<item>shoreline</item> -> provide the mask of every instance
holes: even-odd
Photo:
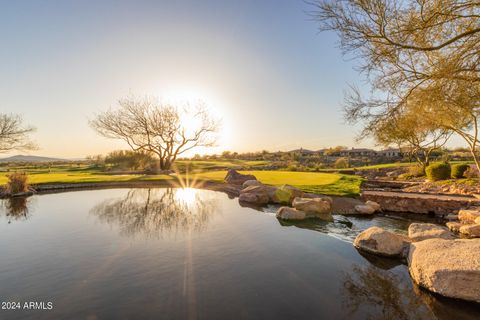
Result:
[[[181,181],[177,179],[165,180],[147,181],[143,180],[139,181],[123,181],[101,182],[89,182],[67,183],[59,183],[33,184],[30,186],[34,195],[37,194],[49,194],[74,191],[122,188],[144,188],[167,187],[178,188],[187,187],[210,190],[215,191],[219,191],[238,196],[241,188],[222,182],[207,180],[196,181],[196,184],[191,186],[184,186]],[[0,199],[6,199],[11,196],[0,192]],[[24,195],[15,195],[19,197]]]

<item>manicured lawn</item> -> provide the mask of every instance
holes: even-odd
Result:
[[[253,174],[263,183],[277,186],[285,184],[289,184],[297,187],[305,191],[324,194],[348,196],[354,196],[359,194],[362,179],[358,177],[334,173],[300,172],[278,171],[241,171],[242,173]],[[109,175],[90,167],[82,166],[59,166],[50,168],[24,167],[10,168],[8,172],[0,172],[0,185],[6,183],[7,179],[6,175],[10,172],[26,172],[29,176],[29,183],[34,184],[61,183],[86,183],[144,181],[150,181],[173,180],[177,178],[173,175],[143,175],[139,174],[117,175]],[[188,185],[195,181],[207,180],[218,181],[223,181],[226,174],[226,170],[215,171],[193,172],[189,174],[181,174],[180,177]]]
[[[289,184],[297,187],[305,191],[310,192],[333,195],[350,196],[358,195],[360,191],[361,178],[354,176],[330,173],[297,172],[275,171],[239,171],[245,174],[252,174],[256,176],[258,180],[265,184],[273,185],[277,186],[285,184]],[[214,171],[210,172],[199,173],[193,176],[199,179],[218,181],[223,181],[227,171]]]
[[[91,183],[100,182],[117,182],[147,180],[149,181],[154,180],[172,180],[174,177],[166,175],[109,175],[92,172],[54,172],[30,173],[29,171],[29,183],[34,184],[61,183],[83,183],[87,182]],[[7,178],[3,172],[0,176],[0,184],[4,184],[7,182]]]
[[[268,164],[268,161],[256,161],[234,160],[180,160],[175,162],[175,166],[182,172],[188,165],[189,171],[201,172],[211,170],[223,170],[233,168],[248,167],[255,166],[259,166]]]

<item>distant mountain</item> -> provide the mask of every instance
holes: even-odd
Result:
[[[39,156],[25,155],[16,155],[9,157],[0,159],[0,162],[47,162],[66,161],[65,159],[46,157]]]

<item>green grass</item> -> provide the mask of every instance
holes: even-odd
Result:
[[[102,174],[95,172],[28,172],[29,180],[29,184],[72,183],[88,183],[111,182],[143,181],[171,180],[176,178],[166,175],[112,175]],[[7,181],[6,173],[0,173],[0,184],[5,184]]]
[[[190,171],[199,172],[213,170],[224,170],[232,168],[248,167],[265,165],[269,163],[268,161],[253,161],[237,160],[179,160],[175,162],[175,166],[182,171],[188,166]]]
[[[277,186],[285,184],[289,184],[299,188],[307,192],[343,196],[355,196],[359,194],[360,190],[361,178],[356,176],[350,176],[341,174],[329,173],[301,172],[273,171],[241,171],[241,173],[248,174],[252,174],[256,176],[258,180],[265,184]],[[196,174],[196,178],[200,179],[218,181],[223,181],[227,171],[215,171]]]
[[[141,175],[137,174],[117,175],[106,174],[94,168],[85,166],[59,166],[50,168],[32,167],[21,167],[9,168],[9,172],[0,172],[0,184],[4,184],[8,181],[6,175],[10,172],[26,172],[29,176],[29,183],[34,184],[89,183],[113,182],[152,181],[173,180],[177,178],[175,176],[161,175]],[[290,184],[308,192],[346,196],[354,196],[359,194],[362,179],[358,177],[334,173],[300,172],[278,171],[240,171],[243,173],[256,175],[257,179],[266,184],[278,186],[285,184]],[[223,181],[226,174],[226,170],[189,173],[188,180],[202,180]],[[187,174],[180,174],[181,179],[187,179]],[[254,162],[256,166],[260,162]]]

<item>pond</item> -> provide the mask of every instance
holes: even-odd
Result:
[[[276,206],[259,209],[239,206],[237,199],[231,199],[225,194],[206,190],[157,188],[153,189],[112,189],[39,195],[25,199],[3,200],[1,204],[0,231],[0,295],[2,302],[20,302],[20,309],[0,311],[0,319],[49,319],[53,318],[106,319],[337,319],[480,319],[480,305],[435,296],[412,285],[406,266],[394,260],[358,254],[351,242],[360,231],[374,225],[405,232],[411,220],[405,217],[385,216],[367,218],[336,216],[332,223],[313,220],[299,223],[282,223],[274,217]],[[24,308],[24,302],[34,302],[31,308]]]

